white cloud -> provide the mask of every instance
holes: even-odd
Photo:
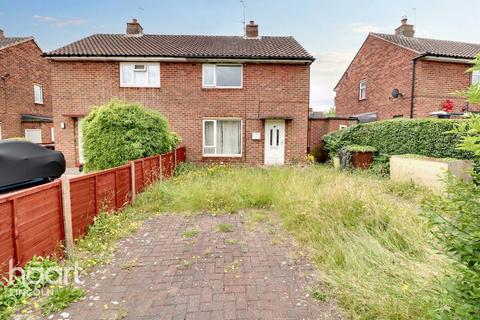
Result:
[[[59,19],[55,17],[38,15],[33,15],[33,19],[37,21],[49,24],[50,26],[57,27],[62,27],[72,25],[82,25],[86,23],[86,20],[80,19]]]
[[[310,106],[316,110],[320,110],[327,111],[334,103],[335,94],[333,90],[335,86],[353,58],[355,52],[342,52],[334,51],[332,52],[320,52],[314,54],[316,61],[311,66],[311,70],[310,85],[311,89],[310,96]]]
[[[381,28],[377,26],[369,24],[363,23],[364,22],[360,22],[356,23],[353,23],[351,26],[351,30],[356,33],[361,33],[378,32]]]

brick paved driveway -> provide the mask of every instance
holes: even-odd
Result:
[[[318,286],[314,270],[306,258],[302,256],[289,238],[282,235],[278,227],[265,224],[252,228],[245,225],[246,214],[215,216],[202,215],[188,218],[175,215],[159,216],[147,222],[138,233],[121,241],[115,258],[110,265],[96,271],[84,279],[87,295],[85,299],[73,305],[61,314],[55,315],[53,319],[338,319],[343,318],[334,303],[317,301],[310,296],[310,288]],[[220,232],[219,223],[226,229],[231,228],[231,232]]]

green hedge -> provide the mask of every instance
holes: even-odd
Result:
[[[170,130],[167,119],[160,113],[146,108],[136,103],[121,102],[115,100],[105,105],[94,108],[88,116],[82,121],[85,167],[87,171],[106,169],[124,164],[131,160],[159,154],[172,150],[179,144],[180,140],[178,136]]]
[[[330,155],[336,155],[342,147],[350,145],[363,145],[370,146],[376,149],[378,153],[384,155],[415,154],[439,158],[474,159],[472,152],[456,149],[461,137],[457,134],[446,134],[445,132],[454,129],[455,125],[466,120],[432,119],[395,119],[356,125],[342,130],[336,131],[323,137],[324,144]]]

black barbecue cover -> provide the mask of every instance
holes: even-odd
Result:
[[[60,177],[65,171],[65,158],[61,152],[49,150],[41,146],[30,142],[22,141],[0,141],[0,188],[6,186],[33,180],[37,179],[56,178]]]

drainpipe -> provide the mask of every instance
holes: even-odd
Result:
[[[424,54],[422,54],[412,59],[412,72],[411,89],[410,108],[410,118],[412,119],[414,116],[414,106],[415,86],[416,66],[417,60],[419,60],[429,54],[426,53]]]

